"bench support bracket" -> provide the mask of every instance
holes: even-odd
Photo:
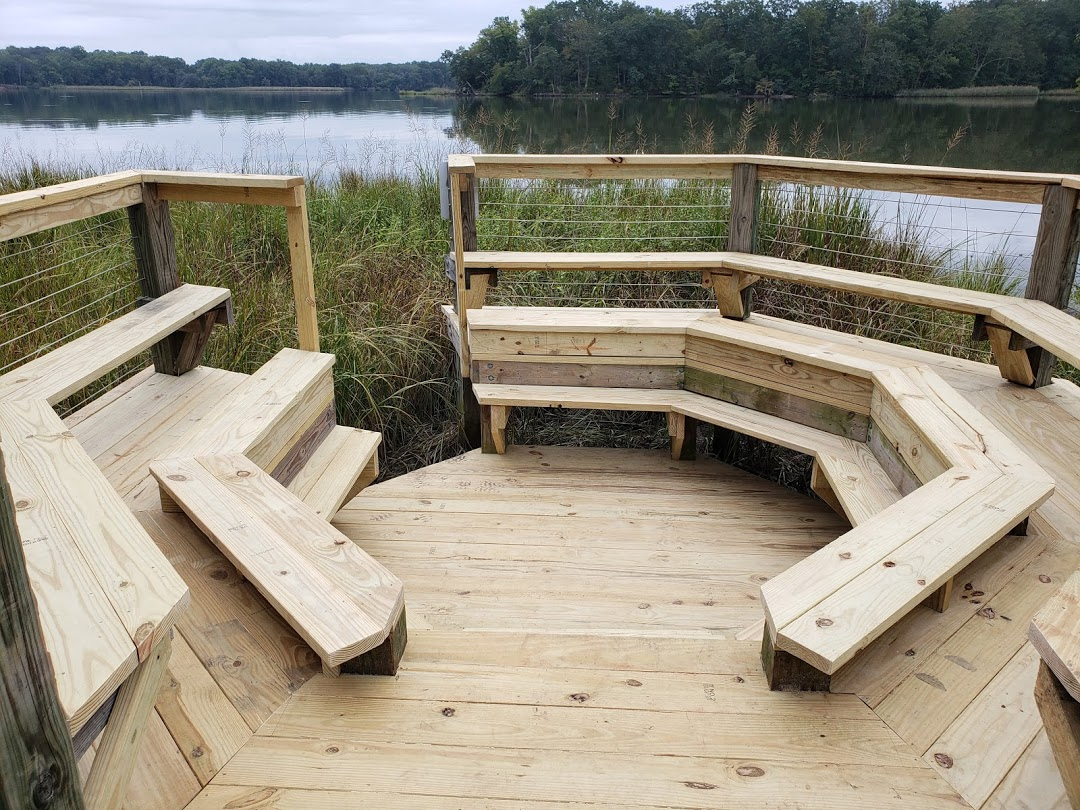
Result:
[[[681,414],[670,412],[666,415],[671,446],[671,459],[677,461],[681,460],[691,461],[696,459],[697,430],[698,422],[694,419]]]
[[[400,615],[387,639],[379,646],[339,666],[340,674],[395,676],[407,643],[407,624],[405,607],[403,607]]]
[[[773,631],[768,622],[766,622],[762,641],[761,658],[763,669],[770,689],[776,691],[798,691],[803,692],[814,691],[829,692],[831,684],[831,676],[820,671],[793,655],[775,647]]]
[[[510,410],[510,406],[492,405],[480,405],[481,441],[482,452],[486,454],[505,454],[507,445],[506,440],[506,428]]]

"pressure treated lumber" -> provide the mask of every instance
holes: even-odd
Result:
[[[1073,574],[1050,599],[1034,618],[1029,629],[1028,637],[1057,680],[1075,701],[1080,701],[1080,631],[1080,572]]]
[[[16,501],[7,485],[4,457],[0,454],[0,603],[5,607],[0,613],[0,805],[13,808],[36,807],[45,810],[80,810],[84,807],[79,786],[79,778],[68,730],[54,686],[54,674],[39,623],[38,608],[22,558],[20,535],[15,522]],[[4,443],[4,453],[9,453],[9,445]]]
[[[171,459],[152,463],[151,472],[160,485],[317,653],[325,667],[335,668],[381,645],[397,624],[404,604],[401,582],[246,457],[235,454],[189,459]]]
[[[891,548],[879,542],[875,551],[861,562],[862,573],[846,577],[839,588],[786,623],[777,622],[773,602],[765,601],[777,631],[777,645],[824,672],[832,674],[902,616],[1000,538],[1052,494],[1052,486],[1042,482],[1000,477],[978,487],[974,497],[955,502],[943,518],[923,531],[899,536],[900,543]],[[795,576],[782,576],[787,587],[791,587]],[[881,513],[878,520],[885,521],[890,512]],[[804,583],[809,574],[800,571]],[[910,498],[896,504],[901,508]]]
[[[165,675],[171,653],[171,640],[167,635],[160,639],[139,667],[120,689],[110,718],[95,754],[94,761],[84,787],[84,797],[88,810],[110,810],[121,805],[136,764],[136,760],[151,713]]]
[[[99,470],[44,399],[0,403],[0,434],[8,451],[18,455],[20,466],[37,488],[37,495],[51,503],[53,512],[71,536],[74,543],[91,568],[101,592],[105,595],[142,660],[170,629],[189,600],[189,590]]]
[[[0,400],[21,400],[44,399],[53,405],[102,376],[207,312],[225,303],[231,297],[227,289],[185,284],[174,290],[0,377]]]
[[[1057,767],[1062,779],[1070,805],[1074,808],[1080,807],[1080,705],[1057,677],[1046,661],[1041,660],[1035,685],[1035,700],[1046,731]]]
[[[342,505],[375,480],[379,472],[378,453],[382,438],[381,433],[342,426],[334,426],[304,461],[303,466],[287,485],[288,490],[326,520],[330,522]]]

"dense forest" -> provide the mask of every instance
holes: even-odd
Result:
[[[270,61],[244,58],[233,60],[207,58],[188,64],[184,59],[148,55],[143,52],[88,51],[81,47],[9,47],[0,50],[0,85],[37,86],[65,85],[80,86],[156,86],[176,88],[216,88],[270,86],[281,87],[337,87],[369,91],[419,90],[451,83],[446,62],[412,62],[400,64],[297,64],[281,60]]]
[[[946,5],[936,0],[710,0],[670,11],[609,0],[560,0],[524,10],[520,21],[497,17],[470,46],[443,54],[456,85],[464,91],[499,95],[552,93],[702,94],[807,95],[818,93],[847,97],[885,97],[910,89],[1033,84],[1045,89],[1073,86],[1080,72],[1080,0],[975,0]]]

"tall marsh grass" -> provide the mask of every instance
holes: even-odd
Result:
[[[383,431],[386,475],[395,475],[461,452],[454,360],[437,307],[452,295],[443,270],[448,228],[441,219],[434,162],[414,155],[408,176],[390,176],[356,167],[316,172],[308,193],[322,349],[336,354],[335,378],[339,422]],[[688,181],[490,181],[481,186],[480,249],[670,251],[725,249],[730,218],[729,189],[725,183]],[[0,366],[7,366],[38,349],[99,324],[132,305],[137,294],[127,221],[121,212],[0,244]],[[760,206],[758,250],[765,254],[1011,294],[1016,281],[1003,259],[932,246],[919,222],[883,222],[872,201],[860,193],[778,185],[765,187]],[[283,211],[271,208],[180,203],[171,206],[182,279],[231,288],[235,297],[236,325],[218,330],[206,357],[207,364],[250,373],[284,346],[295,345],[289,257]],[[979,359],[986,353],[969,343],[967,319],[843,294],[763,282],[757,311]],[[694,274],[505,274],[489,297],[492,303],[562,306],[710,306],[710,295]],[[666,440],[663,425],[653,414],[524,413],[513,425],[516,442],[659,446]],[[0,166],[0,193],[41,186],[98,172],[87,167],[65,167],[25,160]],[[726,455],[786,483],[806,482],[802,461],[736,445]],[[820,156],[820,138],[811,133],[789,141]],[[715,134],[703,129],[693,136],[699,148]],[[752,111],[744,119],[742,139],[755,124]],[[779,149],[780,135],[772,133],[768,141]]]

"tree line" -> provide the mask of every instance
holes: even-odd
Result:
[[[520,21],[498,16],[471,45],[443,53],[456,87],[465,92],[500,95],[565,93],[809,95],[818,93],[846,97],[888,97],[907,89],[1034,84],[1045,89],[1073,86],[1080,74],[1080,2],[1076,0],[974,0],[947,5],[937,0],[711,0],[668,11],[621,0],[558,0],[523,10]]]
[[[444,61],[420,61],[398,64],[297,64],[282,60],[239,59],[235,60],[208,58],[189,64],[184,59],[152,55],[141,52],[89,51],[82,47],[9,47],[0,50],[0,85],[33,86],[69,85],[74,86],[155,86],[175,88],[219,88],[269,86],[280,87],[337,87],[368,91],[420,90],[450,84],[449,69]]]

